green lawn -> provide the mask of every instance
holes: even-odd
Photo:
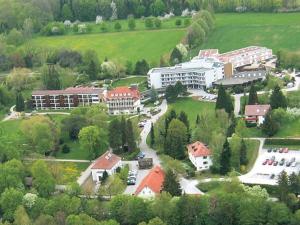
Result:
[[[105,57],[112,60],[123,63],[128,60],[134,63],[138,60],[145,59],[152,64],[157,64],[159,61],[161,56],[170,52],[180,41],[183,37],[186,31],[187,30],[183,28],[178,29],[167,29],[143,31],[122,32],[112,33],[93,34],[81,35],[70,35],[50,37],[36,37],[28,43],[38,47],[65,48],[69,48],[81,51],[91,49],[96,51],[101,61],[103,61]]]
[[[112,87],[125,86],[130,86],[132,84],[138,84],[139,90],[141,91],[145,91],[147,88],[147,77],[145,76],[136,76],[132,77],[126,78],[118,80],[117,80],[112,83]]]
[[[215,103],[199,101],[188,97],[183,97],[185,98],[180,98],[174,103],[168,105],[168,111],[174,109],[178,115],[181,111],[185,111],[183,112],[187,113],[191,128],[195,127],[197,114],[199,114],[204,111],[211,112],[209,113],[214,113],[215,107]]]
[[[300,138],[300,119],[299,116],[296,120],[288,122],[283,125],[275,136],[276,137],[289,137]]]
[[[258,154],[259,147],[260,143],[258,140],[245,140],[246,146],[247,146],[247,150],[248,164],[247,164],[245,172],[249,172],[252,168],[257,158]]]
[[[245,13],[241,14],[235,13],[228,13],[224,14],[216,14],[216,28],[210,36],[205,44],[201,46],[202,49],[207,48],[218,48],[220,52],[224,52],[251,45],[259,45],[268,47],[273,49],[274,53],[280,49],[285,49],[293,51],[297,51],[300,50],[300,26],[299,22],[300,18],[300,13],[291,13],[287,14],[281,13],[276,14],[272,13]]]

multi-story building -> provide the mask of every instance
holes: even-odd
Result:
[[[224,78],[224,67],[222,62],[217,59],[213,57],[206,57],[208,58],[200,57],[194,57],[191,61],[179,64],[172,67],[154,68],[148,72],[148,86],[157,89],[161,88],[165,88],[170,85],[175,85],[179,81],[184,85],[188,87],[194,89],[199,89],[211,87],[214,82],[220,79]]]
[[[131,114],[136,113],[140,111],[142,106],[141,104],[140,97],[140,93],[136,87],[117,87],[112,90],[107,91],[104,95],[104,101],[106,102],[108,109],[108,113],[116,115],[121,114]]]
[[[61,109],[69,109],[80,106],[89,106],[93,104],[98,104],[102,102],[103,96],[103,89],[98,88],[84,87],[68,88],[64,90],[41,90],[33,91],[32,96],[32,103],[34,108],[38,110],[43,110],[52,109],[56,110]]]
[[[265,47],[255,46],[250,46],[243,48],[232,51],[220,54],[219,53],[217,49],[210,49],[200,50],[199,54],[197,55],[200,57],[209,57],[213,56],[216,57],[225,64],[229,63],[232,64],[233,68],[243,67],[244,66],[262,62],[266,60],[271,59],[273,56],[272,49],[269,49]]]
[[[196,168],[197,172],[198,171],[208,170],[212,164],[212,160],[211,155],[212,155],[210,150],[207,146],[202,143],[198,141],[195,141],[197,142],[187,145],[188,153],[189,158],[190,160]]]

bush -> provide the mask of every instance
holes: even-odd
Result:
[[[50,23],[41,30],[41,34],[44,35],[48,36],[55,35],[63,35],[65,32],[65,27],[63,23],[55,22],[51,23]]]
[[[145,19],[145,27],[149,29],[152,29],[154,25],[153,22],[153,18],[149,17]]]
[[[294,145],[300,145],[300,140],[298,139],[266,139],[265,141],[265,145],[287,145],[285,146]]]
[[[116,22],[114,26],[114,28],[116,31],[120,31],[122,28],[120,23],[118,22]]]
[[[161,28],[161,24],[162,24],[160,19],[156,18],[154,21],[154,24],[156,28]]]
[[[62,148],[62,152],[65,154],[69,153],[70,151],[70,147],[66,144],[64,144]]]
[[[177,26],[181,26],[182,24],[182,20],[181,19],[177,19],[175,22],[176,27]]]

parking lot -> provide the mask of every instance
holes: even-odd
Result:
[[[300,151],[294,151],[288,150],[288,152],[284,152],[280,153],[278,148],[276,152],[272,148],[272,151],[268,152],[268,149],[263,149],[261,154],[258,157],[252,170],[248,173],[244,175],[240,176],[240,179],[243,183],[260,184],[276,185],[277,183],[278,175],[284,170],[289,174],[294,172],[298,174],[300,170]]]

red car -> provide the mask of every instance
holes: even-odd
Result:
[[[262,165],[266,165],[268,163],[269,159],[266,159],[262,164]]]
[[[284,148],[283,151],[283,153],[288,153],[288,148]]]
[[[269,160],[268,163],[268,165],[272,165],[274,161],[273,160]]]

